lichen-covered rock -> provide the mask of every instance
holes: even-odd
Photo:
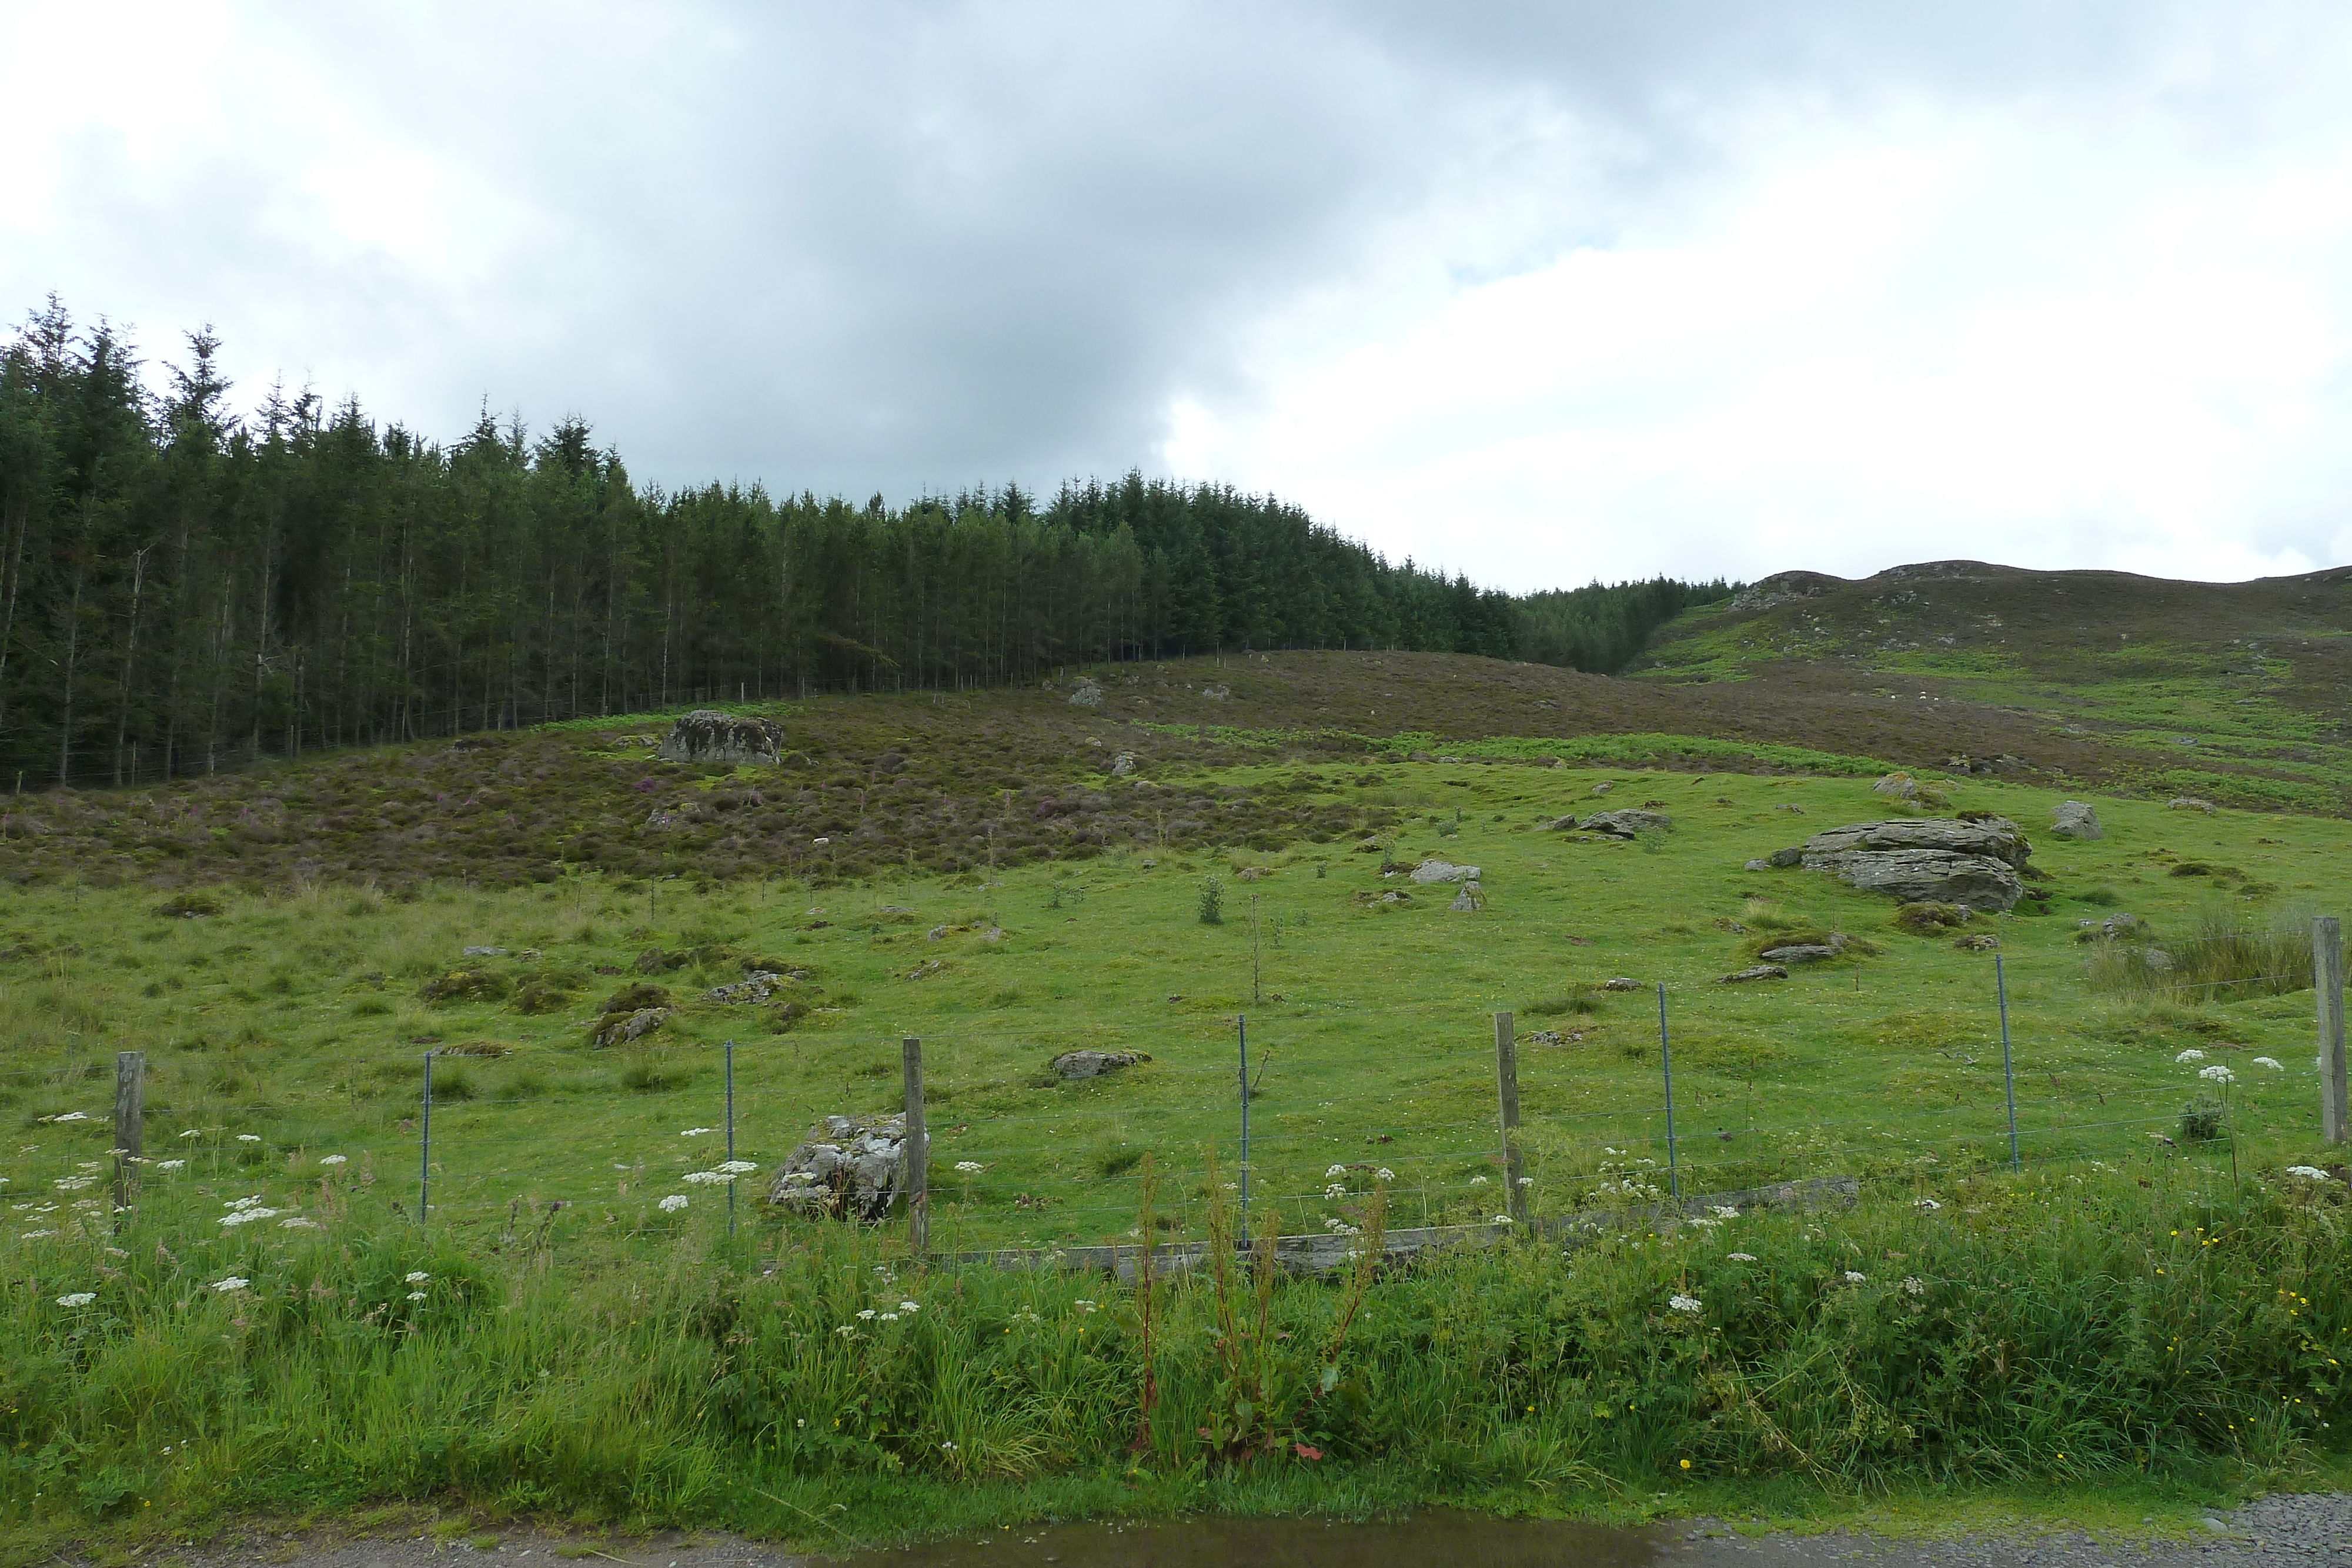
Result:
[[[1098,706],[1104,699],[1104,690],[1089,678],[1082,678],[1067,700],[1070,705],[1089,708]]]
[[[1763,950],[1758,956],[1768,964],[1778,965],[1801,964],[1825,961],[1839,956],[1847,944],[1842,934],[1833,934],[1832,940],[1827,944],[1802,943],[1781,946]]]
[[[1476,912],[1486,906],[1481,884],[1475,880],[1463,883],[1460,891],[1449,905],[1450,911],[1459,913]]]
[[[1620,977],[1612,978],[1602,983],[1601,988],[1605,991],[1617,992],[1637,991],[1644,988],[1643,983],[1634,978]]]
[[[1152,1060],[1148,1053],[1129,1051],[1108,1051],[1094,1050],[1078,1050],[1061,1053],[1048,1061],[1048,1071],[1065,1082],[1083,1080],[1119,1071]]]
[[[591,1043],[593,1048],[604,1049],[632,1043],[658,1029],[673,1014],[673,1009],[664,1007],[653,1007],[627,1013],[609,1013],[592,1034]]]
[[[745,1005],[766,1002],[786,982],[782,975],[768,970],[754,970],[740,981],[713,988],[704,994],[704,1000],[721,1005]]]
[[[1898,771],[1884,777],[1873,786],[1874,793],[1903,800],[1915,799],[1918,793],[1918,786],[1915,778],[1906,771]]]
[[[1127,778],[1134,772],[1138,761],[1131,751],[1120,751],[1114,756],[1108,771],[1112,778]]]
[[[814,1127],[782,1166],[769,1190],[769,1201],[811,1215],[877,1221],[887,1217],[900,1187],[905,1156],[905,1119],[903,1113],[876,1117],[828,1116]]]
[[[2060,838],[2081,841],[2097,841],[2103,839],[2103,830],[2095,809],[2087,803],[2070,800],[2058,805],[2053,813],[2052,831]]]
[[[1779,964],[1761,964],[1719,977],[1717,983],[1735,984],[1788,978],[1788,970]]]
[[[1639,808],[1626,808],[1594,813],[1587,817],[1579,824],[1582,831],[1623,839],[1633,839],[1643,831],[1665,832],[1672,830],[1671,819],[1664,812]]]
[[[615,992],[598,1009],[601,1014],[630,1013],[648,1009],[668,1007],[672,1000],[671,993],[662,986],[641,982],[625,986]]]
[[[671,762],[716,762],[732,764],[779,764],[784,735],[782,726],[766,718],[740,716],[714,710],[696,710],[681,717],[656,750],[657,759]]]
[[[1439,858],[1432,857],[1413,867],[1410,873],[1411,880],[1419,884],[1469,882],[1480,880],[1480,867],[1456,865]]]
[[[2000,949],[2000,939],[1988,934],[1979,933],[1962,936],[1955,940],[1952,945],[1955,948],[1965,951],[1989,951]]]
[[[1897,850],[1882,852],[1848,852],[1822,855],[1807,854],[1804,863],[1809,868],[1827,871],[1861,891],[1885,893],[1904,903],[1936,903],[1960,905],[1977,911],[2009,911],[2024,894],[2023,883],[2011,865],[1991,857],[1927,850]]]
[[[1933,851],[1992,858],[2013,867],[2023,867],[2032,850],[2015,822],[1995,815],[1974,820],[1937,819],[1865,822],[1834,828],[1813,835],[1803,847],[1803,864],[1812,868],[1816,857],[1852,852],[1880,852],[1912,850]]]
[[[2210,801],[2200,798],[2189,797],[2180,797],[2169,800],[2167,803],[2168,810],[2196,810],[2210,816],[2219,809]]]

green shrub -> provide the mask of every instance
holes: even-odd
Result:
[[[1200,924],[1213,925],[1222,924],[1223,883],[1212,876],[1202,879],[1197,899],[1197,919]]]

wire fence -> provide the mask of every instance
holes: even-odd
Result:
[[[1268,1049],[1284,1061],[1281,1019],[1232,1019],[1232,1060],[1141,1061],[1045,1094],[958,1067],[923,1079],[920,1041],[904,1055],[927,1124],[919,1184],[902,1161],[881,1180],[878,1208],[893,1225],[907,1218],[910,1187],[927,1245],[940,1250],[1089,1243],[1133,1234],[1150,1171],[1165,1234],[1198,1236],[1219,1184],[1251,1221],[1273,1215],[1285,1234],[1348,1233],[1365,1225],[1371,1193],[1384,1189],[1391,1226],[1514,1224],[1834,1176],[1929,1192],[1960,1176],[2002,1169],[2152,1162],[2227,1170],[2250,1130],[2292,1144],[2345,1139],[2341,968],[2327,966],[2322,933],[2315,1059],[2262,1057],[2244,1046],[2185,1047],[2155,1081],[2131,1082],[2020,1046],[2011,1030],[2005,963],[1988,967],[1983,1040],[1938,1048],[1940,1103],[1887,1096],[1864,1110],[1836,1076],[1757,1081],[1676,1056],[1676,1026],[1696,989],[1657,985],[1654,1051],[1621,1037],[1606,1072],[1507,1014],[1462,1021],[1454,1043],[1419,1047],[1322,1083],[1304,1070],[1266,1079]],[[307,1086],[310,1096],[214,1100],[196,1116],[138,1109],[144,1059],[0,1070],[0,1086],[74,1102],[34,1119],[0,1195],[9,1212],[0,1246],[97,1235],[131,1211],[206,1213],[233,1230],[267,1219],[298,1228],[338,1205],[373,1201],[419,1224],[509,1235],[556,1219],[619,1238],[670,1235],[689,1225],[810,1225],[812,1206],[768,1202],[827,1113],[861,1103],[852,1130],[888,1129],[904,1087],[871,1064],[837,1081],[782,1068],[794,1047],[775,1040],[723,1048],[724,1071],[660,1099],[689,1124],[651,1131],[645,1113],[599,1115],[579,1105],[568,1136],[517,1140],[507,1114],[551,1103],[545,1092],[488,1092],[469,1076],[494,1062],[442,1049],[344,1059],[338,1083]],[[344,1112],[364,1106],[390,1123],[389,1136],[355,1134]],[[58,1141],[49,1132],[111,1134]],[[97,1100],[113,1079],[114,1110]]]

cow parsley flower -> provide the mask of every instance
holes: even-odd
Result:
[[[1729,1260],[1745,1262],[1753,1262],[1758,1260],[1756,1255],[1739,1251],[1734,1251],[1727,1255]]]
[[[2317,1167],[2303,1165],[2285,1167],[2285,1174],[2313,1180],[2326,1180],[2333,1179],[2328,1172]]]
[[[871,1321],[877,1316],[877,1309],[867,1308],[859,1311],[856,1315],[860,1321]]]
[[[89,1305],[96,1299],[94,1292],[84,1291],[68,1293],[57,1298],[57,1304],[62,1307],[72,1308],[79,1308]]]
[[[232,1228],[247,1223],[278,1217],[281,1211],[266,1206],[239,1208],[221,1218],[218,1223],[225,1228]]]
[[[2266,1056],[2258,1056],[2251,1060],[2253,1065],[2261,1066],[2272,1071],[2284,1071],[2283,1063],[2273,1058]]]
[[[898,1302],[898,1308],[901,1312],[908,1313],[914,1313],[920,1311],[920,1303],[914,1301],[908,1300]]]
[[[236,1141],[247,1143],[255,1143],[262,1141],[261,1134],[241,1134],[236,1135]]]
[[[2201,1050],[2195,1048],[2188,1048],[2177,1054],[2175,1061],[2177,1064],[2182,1064],[2203,1061],[2206,1055]]]
[[[1323,1195],[1328,1198],[1338,1198],[1346,1195],[1347,1187],[1344,1183],[1335,1182],[1327,1186]]]
[[[1924,1282],[1916,1277],[1906,1277],[1901,1282],[1902,1289],[1907,1293],[1916,1297],[1925,1294],[1926,1287]]]
[[[710,1134],[717,1130],[713,1128],[704,1126],[689,1128],[682,1131],[679,1135],[683,1137],[693,1137]]]
[[[251,1281],[247,1278],[232,1275],[213,1282],[211,1288],[221,1293],[231,1293],[243,1291],[249,1287]]]
[[[900,1320],[900,1314],[895,1312],[886,1312],[879,1314],[879,1321],[885,1322],[893,1322]]]
[[[982,1173],[984,1167],[981,1163],[970,1160],[958,1161],[954,1167],[955,1171],[963,1175],[974,1175]]]
[[[1671,1295],[1667,1304],[1671,1310],[1686,1313],[1697,1313],[1703,1310],[1703,1302],[1697,1298],[1682,1294]]]
[[[838,1327],[835,1332],[838,1335],[845,1338],[856,1336],[857,1331],[856,1324],[845,1324]]]
[[[729,1160],[715,1167],[718,1173],[731,1176],[737,1176],[755,1173],[760,1168],[755,1163],[742,1160]]]
[[[173,1171],[184,1168],[187,1162],[180,1157],[157,1161],[157,1169],[163,1171]]]
[[[1865,1282],[1867,1277],[1860,1272],[1847,1270],[1843,1276],[1848,1283],[1859,1283]]]
[[[685,1174],[680,1179],[688,1185],[710,1186],[721,1184],[730,1179],[717,1171],[698,1171]]]
[[[413,1285],[428,1282],[431,1277],[428,1271],[415,1270],[404,1275],[404,1282]]]
[[[1497,1226],[1509,1226],[1514,1222],[1508,1213],[1494,1215],[1491,1223]]]
[[[2233,1081],[2234,1075],[2227,1066],[2215,1064],[2200,1069],[2199,1075],[2200,1079],[2226,1084]]]
[[[689,1199],[684,1195],[668,1195],[660,1199],[657,1207],[663,1213],[675,1213],[688,1207]]]
[[[428,1296],[428,1292],[419,1290],[408,1292],[406,1299],[412,1301],[419,1301],[426,1300]]]
[[[1738,1218],[1740,1212],[1735,1206],[1710,1206],[1711,1211],[1717,1218],[1727,1219]]]
[[[1395,1176],[1393,1171],[1386,1167],[1381,1167],[1375,1171],[1375,1179],[1384,1182],[1395,1180]]]
[[[318,1222],[307,1218],[297,1216],[280,1221],[281,1228],[320,1228]]]
[[[1346,1166],[1336,1164],[1329,1166],[1325,1174],[1327,1178],[1343,1177],[1346,1174]]]
[[[1923,1197],[1915,1201],[1915,1207],[1925,1211],[1933,1212],[1940,1209],[1942,1206],[1938,1201],[1929,1197]]]
[[[348,1156],[339,1154],[321,1156],[318,1163],[322,1166],[338,1166],[348,1163]]]
[[[1488,1178],[1483,1175],[1477,1175],[1469,1178],[1468,1185],[1475,1186],[1487,1185]]]

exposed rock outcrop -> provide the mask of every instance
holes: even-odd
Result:
[[[1948,904],[1981,911],[2011,909],[2025,894],[2020,872],[2026,865],[2032,848],[2012,821],[1990,816],[1976,820],[1920,820],[1852,824],[1816,834],[1802,847],[1799,862],[1807,869],[1826,871],[1861,890],[1886,893],[1902,902]]]
[[[814,1215],[877,1221],[887,1217],[901,1186],[904,1161],[905,1119],[903,1114],[862,1118],[832,1114],[816,1125],[782,1166],[769,1191],[769,1201]]]
[[[1664,812],[1638,808],[1626,808],[1594,813],[1585,818],[1579,825],[1582,831],[1622,839],[1632,839],[1646,831],[1664,832],[1672,830],[1671,818]]]
[[[715,710],[696,710],[681,717],[656,750],[657,759],[671,762],[717,762],[733,764],[779,764],[785,733],[779,724],[764,718],[738,716]]]
[[[2052,831],[2060,838],[2082,841],[2097,841],[2103,839],[2103,830],[2095,809],[2087,803],[2069,800],[2057,807],[2053,813]]]

